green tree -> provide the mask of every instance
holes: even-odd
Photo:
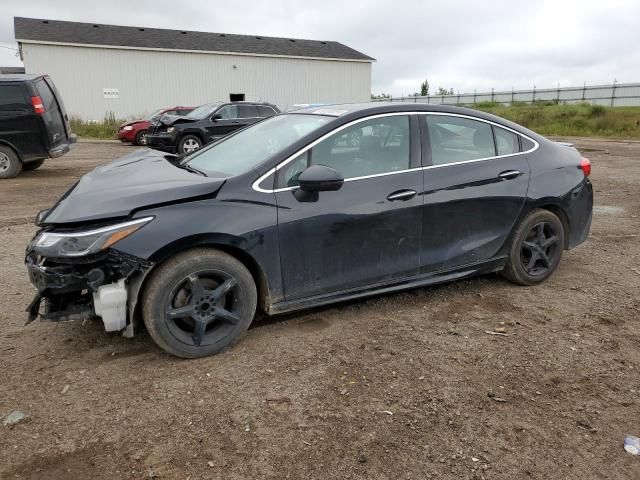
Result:
[[[429,84],[428,79],[424,79],[426,80],[421,84],[421,90],[420,95],[423,96],[428,96],[429,94]]]
[[[443,96],[454,95],[454,89],[452,88],[448,89],[440,87],[438,87],[437,95],[439,96]]]

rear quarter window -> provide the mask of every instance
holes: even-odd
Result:
[[[520,151],[518,136],[514,133],[499,127],[494,127],[494,131],[496,143],[497,153],[499,155],[505,155],[512,154],[516,153]]]
[[[25,96],[24,88],[19,85],[4,85],[0,84],[0,111],[21,111],[27,109],[28,105]]]
[[[524,137],[521,137],[521,141],[522,149],[523,152],[527,152],[535,147],[535,144],[530,140]]]
[[[258,112],[260,117],[269,117],[275,115],[276,113],[274,109],[270,107],[266,106],[258,106]]]

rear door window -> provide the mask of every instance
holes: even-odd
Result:
[[[461,117],[438,115],[427,115],[427,123],[431,148],[432,164],[437,165],[442,165],[492,157],[496,156],[496,152],[491,125],[485,122]]]
[[[256,118],[258,117],[258,113],[257,109],[255,105],[240,105],[238,106],[239,118]]]
[[[0,84],[0,111],[22,111],[28,109],[23,87],[19,85],[4,85]]]

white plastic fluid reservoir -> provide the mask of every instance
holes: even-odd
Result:
[[[101,317],[106,331],[119,331],[126,327],[127,317],[127,291],[124,278],[115,283],[100,286],[97,292],[93,292],[93,297],[95,314]]]

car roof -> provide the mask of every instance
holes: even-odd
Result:
[[[0,82],[4,82],[29,81],[37,79],[45,75],[25,74],[0,74]]]
[[[541,141],[543,137],[520,125],[500,117],[474,109],[450,105],[442,105],[407,102],[368,102],[364,103],[337,104],[318,106],[299,109],[283,113],[288,115],[301,114],[331,116],[346,121],[350,121],[368,116],[387,113],[418,112],[433,112],[469,116],[484,120],[507,127]]]

